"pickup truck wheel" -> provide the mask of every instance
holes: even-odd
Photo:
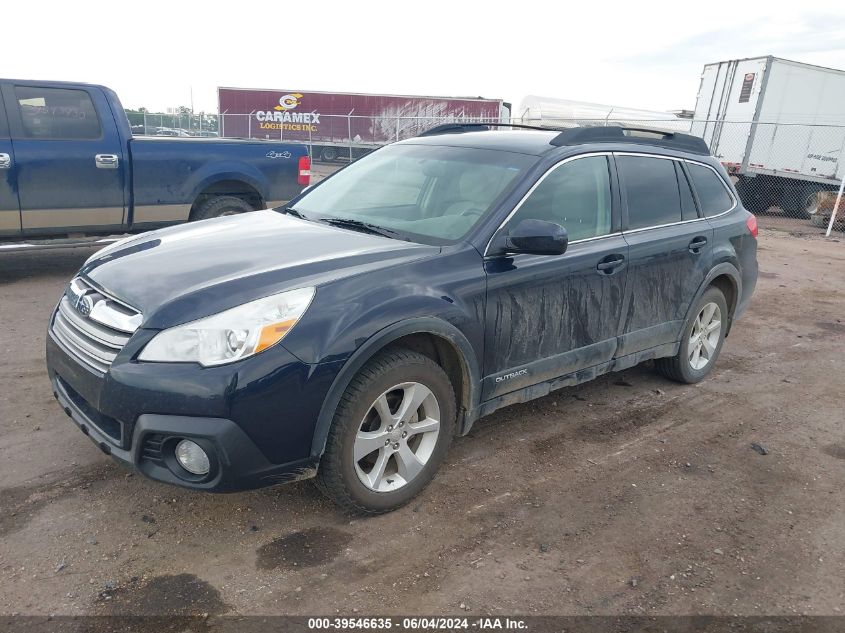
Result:
[[[724,295],[717,287],[709,287],[698,301],[684,329],[678,354],[674,357],[658,359],[655,363],[657,371],[669,379],[682,383],[693,384],[704,379],[710,372],[715,364],[724,341],[729,313]]]
[[[414,497],[430,483],[447,452],[454,433],[456,410],[453,388],[444,370],[428,357],[410,350],[396,349],[381,353],[364,366],[351,382],[338,405],[318,472],[316,483],[323,493],[347,510],[359,514],[380,514],[402,506]]]
[[[192,220],[202,220],[217,217],[232,215],[248,212],[253,210],[252,206],[243,199],[235,196],[216,196],[208,198],[197,207],[192,215]]]

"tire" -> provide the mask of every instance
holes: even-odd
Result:
[[[351,381],[337,407],[315,481],[322,492],[344,509],[353,513],[375,515],[393,510],[407,503],[425,488],[434,477],[449,448],[455,429],[456,405],[452,385],[443,369],[427,356],[409,350],[395,349],[382,352],[367,363]],[[404,416],[399,415],[403,405],[418,407]],[[433,420],[440,420],[437,430],[410,432],[415,429],[433,429]]]
[[[336,148],[331,146],[329,147],[322,147],[320,155],[322,161],[327,162],[334,162],[338,157],[338,152]]]
[[[780,197],[779,205],[783,210],[786,215],[800,219],[811,219],[816,210],[815,201],[817,193],[826,189],[823,186],[810,184],[811,185],[783,187]]]
[[[770,191],[767,187],[760,186],[756,181],[740,175],[735,186],[738,194],[743,205],[747,210],[757,215],[765,213],[772,205],[774,201]]]
[[[191,220],[201,220],[230,215],[234,215],[251,211],[254,209],[247,201],[242,198],[234,196],[213,196],[208,198],[198,205],[192,214]]]
[[[700,382],[709,374],[716,362],[724,341],[729,313],[724,295],[718,288],[710,286],[697,302],[684,329],[678,354],[673,357],[659,359],[655,361],[656,370],[667,378],[680,383],[692,384]],[[700,331],[699,319],[703,314],[707,320],[706,325],[711,325],[717,317],[719,321],[718,335],[712,336],[715,330],[699,344],[694,343],[696,333]],[[712,312],[713,317],[708,317],[704,309],[710,310],[714,304],[719,313]],[[695,355],[695,350],[699,348],[699,356]],[[702,364],[706,355],[706,363]]]

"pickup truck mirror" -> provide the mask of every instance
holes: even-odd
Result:
[[[526,219],[521,221],[505,234],[496,239],[497,254],[522,253],[540,255],[559,255],[566,252],[568,245],[568,235],[566,229],[560,225],[549,221],[534,219]]]

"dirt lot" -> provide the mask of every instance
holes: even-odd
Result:
[[[845,610],[845,450],[843,377],[845,367],[845,243],[763,229],[760,241],[761,276],[752,307],[730,335],[713,376],[695,388],[669,383],[644,366],[501,411],[478,423],[470,436],[456,441],[441,475],[415,503],[387,516],[369,519],[349,518],[320,496],[309,482],[226,496],[193,493],[147,480],[112,463],[69,421],[54,402],[43,365],[46,322],[63,286],[91,250],[0,256],[0,386],[0,613],[47,614],[271,614],[398,613],[639,614],[837,614]],[[754,451],[752,442],[768,448],[768,455]]]

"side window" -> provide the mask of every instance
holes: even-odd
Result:
[[[566,228],[571,241],[609,234],[611,227],[611,193],[608,160],[606,156],[594,156],[572,160],[552,170],[523,203],[509,223],[514,224],[525,219],[538,219],[554,222]]]
[[[679,162],[675,162],[676,175],[680,192],[682,217],[683,221],[697,219],[699,216],[695,204],[694,199],[690,185],[682,166]]]
[[[711,168],[693,163],[688,163],[689,170],[699,198],[703,213],[707,217],[717,215],[730,209],[734,204],[733,200],[721,178]]]
[[[101,135],[101,128],[90,96],[85,90],[47,88],[23,86],[15,86],[15,93],[21,116],[24,138],[43,139],[98,139]]]
[[[634,156],[619,156],[617,162],[625,187],[627,200],[629,229],[636,229],[662,225],[682,221],[681,198],[673,160]]]

